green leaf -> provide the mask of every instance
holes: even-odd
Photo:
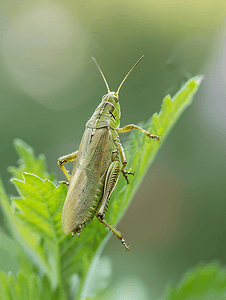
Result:
[[[64,201],[66,197],[67,189],[65,185],[56,186],[48,180],[43,180],[45,172],[41,167],[41,178],[30,173],[34,172],[37,168],[32,169],[33,163],[41,164],[33,158],[33,151],[26,144],[20,143],[20,153],[22,157],[22,163],[25,164],[29,173],[24,173],[21,181],[19,171],[24,170],[21,165],[18,170],[12,169],[17,178],[13,181],[21,197],[13,198],[14,208],[14,214],[17,219],[16,226],[27,230],[27,235],[22,235],[27,244],[31,244],[31,249],[34,253],[39,258],[38,263],[42,263],[45,267],[45,271],[52,284],[56,289],[55,293],[59,299],[64,299],[70,294],[77,299],[88,298],[95,293],[95,286],[97,290],[102,286],[106,286],[103,276],[99,278],[99,285],[93,286],[90,291],[90,278],[92,278],[92,269],[95,269],[103,248],[111,234],[106,227],[95,219],[83,230],[80,237],[72,237],[63,233],[61,227],[61,213]],[[153,134],[161,135],[160,141],[152,140],[138,132],[132,135],[128,145],[133,151],[126,152],[129,168],[136,172],[135,176],[130,178],[130,184],[126,185],[125,179],[121,175],[111,198],[108,211],[105,218],[114,226],[123,215],[147,170],[164,140],[174,124],[186,107],[191,104],[192,98],[196,92],[201,81],[201,77],[195,77],[186,83],[186,85],[176,94],[172,100],[167,96],[163,101],[160,113],[154,115],[147,123],[145,127]],[[70,287],[73,280],[78,287],[77,291],[73,291]],[[35,237],[35,242],[30,243],[31,237]],[[47,173],[46,178],[49,178]]]
[[[123,215],[138,187],[150,166],[162,144],[175,123],[187,106],[188,106],[192,103],[193,97],[197,91],[203,77],[201,75],[189,80],[185,85],[172,99],[169,95],[164,98],[162,103],[160,112],[159,114],[155,113],[149,121],[144,126],[150,133],[162,136],[159,141],[155,140],[151,140],[145,135],[143,135],[139,132],[134,132],[131,136],[126,146],[127,149],[135,149],[126,153],[128,163],[126,168],[135,172],[135,176],[130,176],[129,179],[130,184],[126,186],[123,176],[121,176],[112,195],[109,205],[108,213],[106,215],[106,219],[110,221],[113,224],[117,223]]]
[[[52,280],[54,285],[56,285],[60,282],[61,272],[61,263],[60,259],[63,254],[60,248],[61,245],[66,238],[62,231],[60,222],[62,207],[66,194],[67,189],[65,185],[61,185],[56,188],[52,182],[47,180],[43,180],[37,176],[29,173],[23,173],[24,181],[16,179],[12,180],[18,191],[22,197],[14,198],[12,200],[15,206],[15,214],[20,220],[24,227],[26,227],[32,234],[32,232],[39,237],[39,246],[43,249],[42,254],[42,259],[47,267],[48,273]],[[68,243],[66,243],[67,247]]]
[[[38,158],[35,157],[33,148],[31,148],[28,144],[21,140],[21,139],[18,138],[14,140],[14,146],[20,158],[18,162],[19,163],[19,167],[11,167],[13,166],[8,167],[8,171],[12,174],[13,177],[18,179],[22,179],[22,173],[24,172],[33,173],[43,179],[48,179],[54,181],[55,179],[55,175],[53,174],[48,174],[46,170],[46,165],[45,156],[42,154],[39,155]]]
[[[112,270],[112,266],[111,261],[106,257],[102,257],[104,258],[97,257],[97,258],[93,264],[92,262],[92,267],[90,268],[86,278],[86,285],[83,289],[84,295],[82,293],[81,298],[92,298],[97,294],[101,293],[106,287],[108,287],[110,281]]]
[[[10,236],[11,236],[21,244],[26,253],[36,261],[41,269],[42,269],[46,272],[50,272],[49,270],[49,266],[43,258],[45,255],[43,246],[40,241],[40,237],[37,235],[32,235],[29,230],[26,226],[26,224],[21,223],[13,212],[10,202],[6,193],[3,186],[1,179],[0,180],[0,195],[1,207],[4,214],[5,220],[5,228]]]
[[[93,230],[86,230],[86,234],[83,234],[78,240],[77,236],[73,238],[69,235],[65,235],[61,228],[61,217],[62,207],[66,196],[67,188],[63,183],[57,187],[51,182],[46,180],[44,181],[35,175],[28,173],[23,174],[24,181],[16,179],[12,180],[21,196],[12,200],[15,206],[15,214],[20,220],[26,228],[30,230],[30,233],[38,234],[43,241],[45,250],[42,258],[48,267],[48,275],[51,277],[54,287],[62,283],[66,291],[71,277],[75,273],[82,275],[86,274],[93,256],[101,242],[101,236],[106,235],[105,226],[99,227],[99,222],[95,219],[92,224]],[[95,239],[96,233],[98,236],[100,232],[100,237]]]
[[[20,271],[15,279],[11,273],[9,273],[8,276],[2,272],[0,274],[0,300],[26,300],[30,299],[34,300],[38,300],[61,299],[62,298],[55,298],[55,291],[51,287],[49,282],[45,276],[44,282],[43,280],[44,276],[41,280],[41,277],[34,273],[28,274],[30,275],[26,275]]]
[[[7,235],[0,231],[0,270],[6,272],[12,271],[15,275],[20,267],[20,257],[24,257],[24,253],[23,249],[19,244],[8,237]]]
[[[1,209],[2,209],[5,216],[6,216],[5,228],[9,233],[12,229],[13,231],[12,227],[13,217],[11,213],[11,205],[5,190],[1,178],[0,179],[0,193]]]
[[[6,224],[6,228],[10,236],[11,236],[20,243],[28,256],[29,257],[38,264],[39,268],[43,271],[49,273],[51,272],[51,268],[45,257],[46,256],[44,246],[41,239],[39,235],[35,234],[31,234],[30,229],[26,225],[26,223],[22,223],[13,211],[8,198],[4,189],[1,179],[0,180],[0,195],[1,207],[3,212],[6,219],[5,224]],[[29,262],[25,267],[28,269],[30,264]],[[18,256],[21,252],[17,252]],[[22,259],[22,255],[20,255],[20,259]]]
[[[226,268],[222,268],[218,263],[212,263],[210,264],[203,264],[187,272],[177,287],[171,286],[167,287],[166,293],[163,300],[207,300],[205,299],[212,300],[226,300]]]
[[[11,295],[8,283],[8,279],[5,273],[4,272],[0,272],[0,297],[1,295],[0,299],[8,300],[12,300],[13,299]]]
[[[0,195],[1,207],[3,210],[5,218],[4,222],[6,231],[9,235],[14,237],[23,247],[26,251],[38,264],[41,269],[45,272],[50,272],[49,266],[46,262],[44,250],[44,246],[39,236],[35,234],[31,235],[30,232],[25,223],[21,223],[12,212],[11,204],[5,191],[2,182],[0,178]],[[42,154],[37,158],[35,157],[33,149],[23,141],[19,139],[14,139],[14,145],[20,157],[19,160],[19,167],[9,167],[8,169],[12,174],[15,178],[22,179],[22,173],[26,171],[28,172],[32,172],[39,175],[41,178],[46,179],[55,180],[55,175],[49,175],[46,170],[46,164],[44,155]]]

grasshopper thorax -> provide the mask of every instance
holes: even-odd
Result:
[[[117,93],[115,92],[109,92],[102,97],[102,101],[100,105],[103,104],[104,107],[106,107],[108,113],[114,125],[113,127],[116,128],[119,126],[120,122],[120,117],[121,115],[119,101],[119,97]]]
[[[116,112],[118,117],[120,118],[120,112],[119,97],[117,93],[115,92],[109,92],[102,97],[102,102],[103,102],[107,103],[106,102],[111,104],[113,108],[112,107],[112,111],[114,107],[115,112]]]

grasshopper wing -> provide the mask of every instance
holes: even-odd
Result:
[[[76,232],[76,228],[82,224],[88,223],[93,220],[94,214],[91,218],[89,211],[97,191],[99,181],[105,174],[112,160],[112,152],[115,148],[112,136],[111,129],[106,127],[100,128],[96,130],[87,127],[85,131],[78,151],[78,155],[76,159],[72,174],[66,199],[64,204],[61,221],[63,230],[66,234],[72,232]]]

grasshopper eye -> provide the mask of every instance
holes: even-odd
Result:
[[[114,99],[117,104],[118,102],[118,96],[114,95]]]

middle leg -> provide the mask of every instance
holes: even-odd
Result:
[[[129,183],[128,176],[126,175],[133,175],[134,177],[135,172],[132,172],[125,170],[126,164],[127,166],[127,161],[124,149],[121,143],[120,142],[118,137],[114,139],[114,144],[115,142],[116,147],[118,150],[121,158],[122,164],[122,166],[121,171],[127,182],[128,185]]]

